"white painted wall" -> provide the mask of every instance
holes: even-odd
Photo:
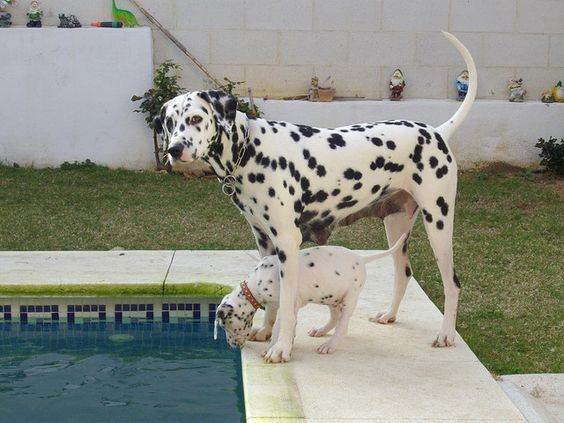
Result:
[[[313,75],[318,75],[322,81],[329,75],[334,76],[338,96],[360,96],[373,99],[388,98],[388,80],[394,68],[401,67],[407,80],[405,98],[455,99],[454,80],[464,65],[456,51],[440,34],[441,29],[453,32],[466,44],[476,60],[480,77],[479,99],[503,99],[507,98],[506,81],[513,77],[523,77],[531,99],[539,99],[541,92],[564,78],[564,0],[181,0],[138,0],[167,28],[220,80],[225,76],[237,81],[247,81],[240,91],[245,94],[249,85],[257,96],[281,97],[305,94]],[[111,0],[42,0],[46,25],[58,25],[58,12],[75,13],[85,25],[94,20],[111,19]],[[209,86],[206,77],[158,31],[153,31],[155,65],[169,58],[183,66],[183,85],[191,90]],[[28,2],[21,1],[11,10],[16,24],[24,24]],[[148,22],[128,0],[116,0],[118,6],[135,12],[142,25]]]
[[[88,158],[96,163],[113,167],[148,168],[152,163],[151,133],[147,128],[142,115],[133,112],[137,105],[130,101],[131,95],[144,93],[152,85],[152,42],[150,29],[144,28],[122,30],[86,28],[81,29],[31,28],[0,29],[0,85],[2,104],[0,108],[0,162],[39,167],[58,166],[63,162],[83,161]]]

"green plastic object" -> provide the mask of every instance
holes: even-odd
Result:
[[[116,0],[112,0],[112,14],[115,20],[123,23],[123,26],[127,27],[131,27],[140,26],[136,18],[133,13],[127,10],[117,8],[115,1]]]

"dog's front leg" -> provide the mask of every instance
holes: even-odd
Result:
[[[271,346],[264,357],[265,362],[270,363],[277,363],[289,361],[292,347],[296,322],[296,312],[298,280],[299,258],[299,246],[301,242],[301,236],[298,231],[297,238],[286,238],[285,242],[278,240],[274,240],[275,245],[280,263],[280,305],[278,313],[279,325],[279,331],[277,339],[272,339]]]

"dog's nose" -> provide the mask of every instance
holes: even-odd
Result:
[[[179,159],[182,155],[182,154],[184,147],[180,144],[176,144],[171,146],[170,146],[167,151],[174,159]]]

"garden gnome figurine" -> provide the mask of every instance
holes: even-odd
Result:
[[[552,89],[546,89],[541,95],[541,102],[546,103],[552,103],[554,102],[554,98],[552,93]]]
[[[555,102],[558,102],[563,103],[564,101],[564,87],[562,81],[559,81],[555,86],[553,89],[553,98]]]
[[[43,15],[43,13],[38,1],[37,0],[33,0],[30,5],[29,9],[27,13],[28,20],[27,27],[42,27],[41,19]]]
[[[458,76],[456,80],[457,95],[457,99],[458,101],[462,101],[464,100],[468,90],[469,80],[469,75],[467,70],[463,70]]]
[[[527,91],[523,87],[523,82],[522,78],[518,79],[513,79],[509,80],[507,86],[510,93],[509,98],[509,102],[524,102],[524,97]]]
[[[318,88],[319,81],[318,77],[314,76],[311,80],[311,84],[308,95],[308,100],[311,101],[319,101],[319,86]]]
[[[406,83],[404,79],[402,71],[400,69],[396,69],[393,73],[390,83],[389,87],[390,91],[390,100],[397,101],[402,99],[402,93]]]
[[[0,28],[3,27],[8,27],[12,24],[11,19],[11,14],[9,13],[3,13],[3,12],[7,6],[13,4],[14,0],[0,0]]]
[[[58,15],[60,22],[60,23],[57,28],[78,28],[82,26],[76,16],[74,15],[64,16],[66,15],[62,13]]]

